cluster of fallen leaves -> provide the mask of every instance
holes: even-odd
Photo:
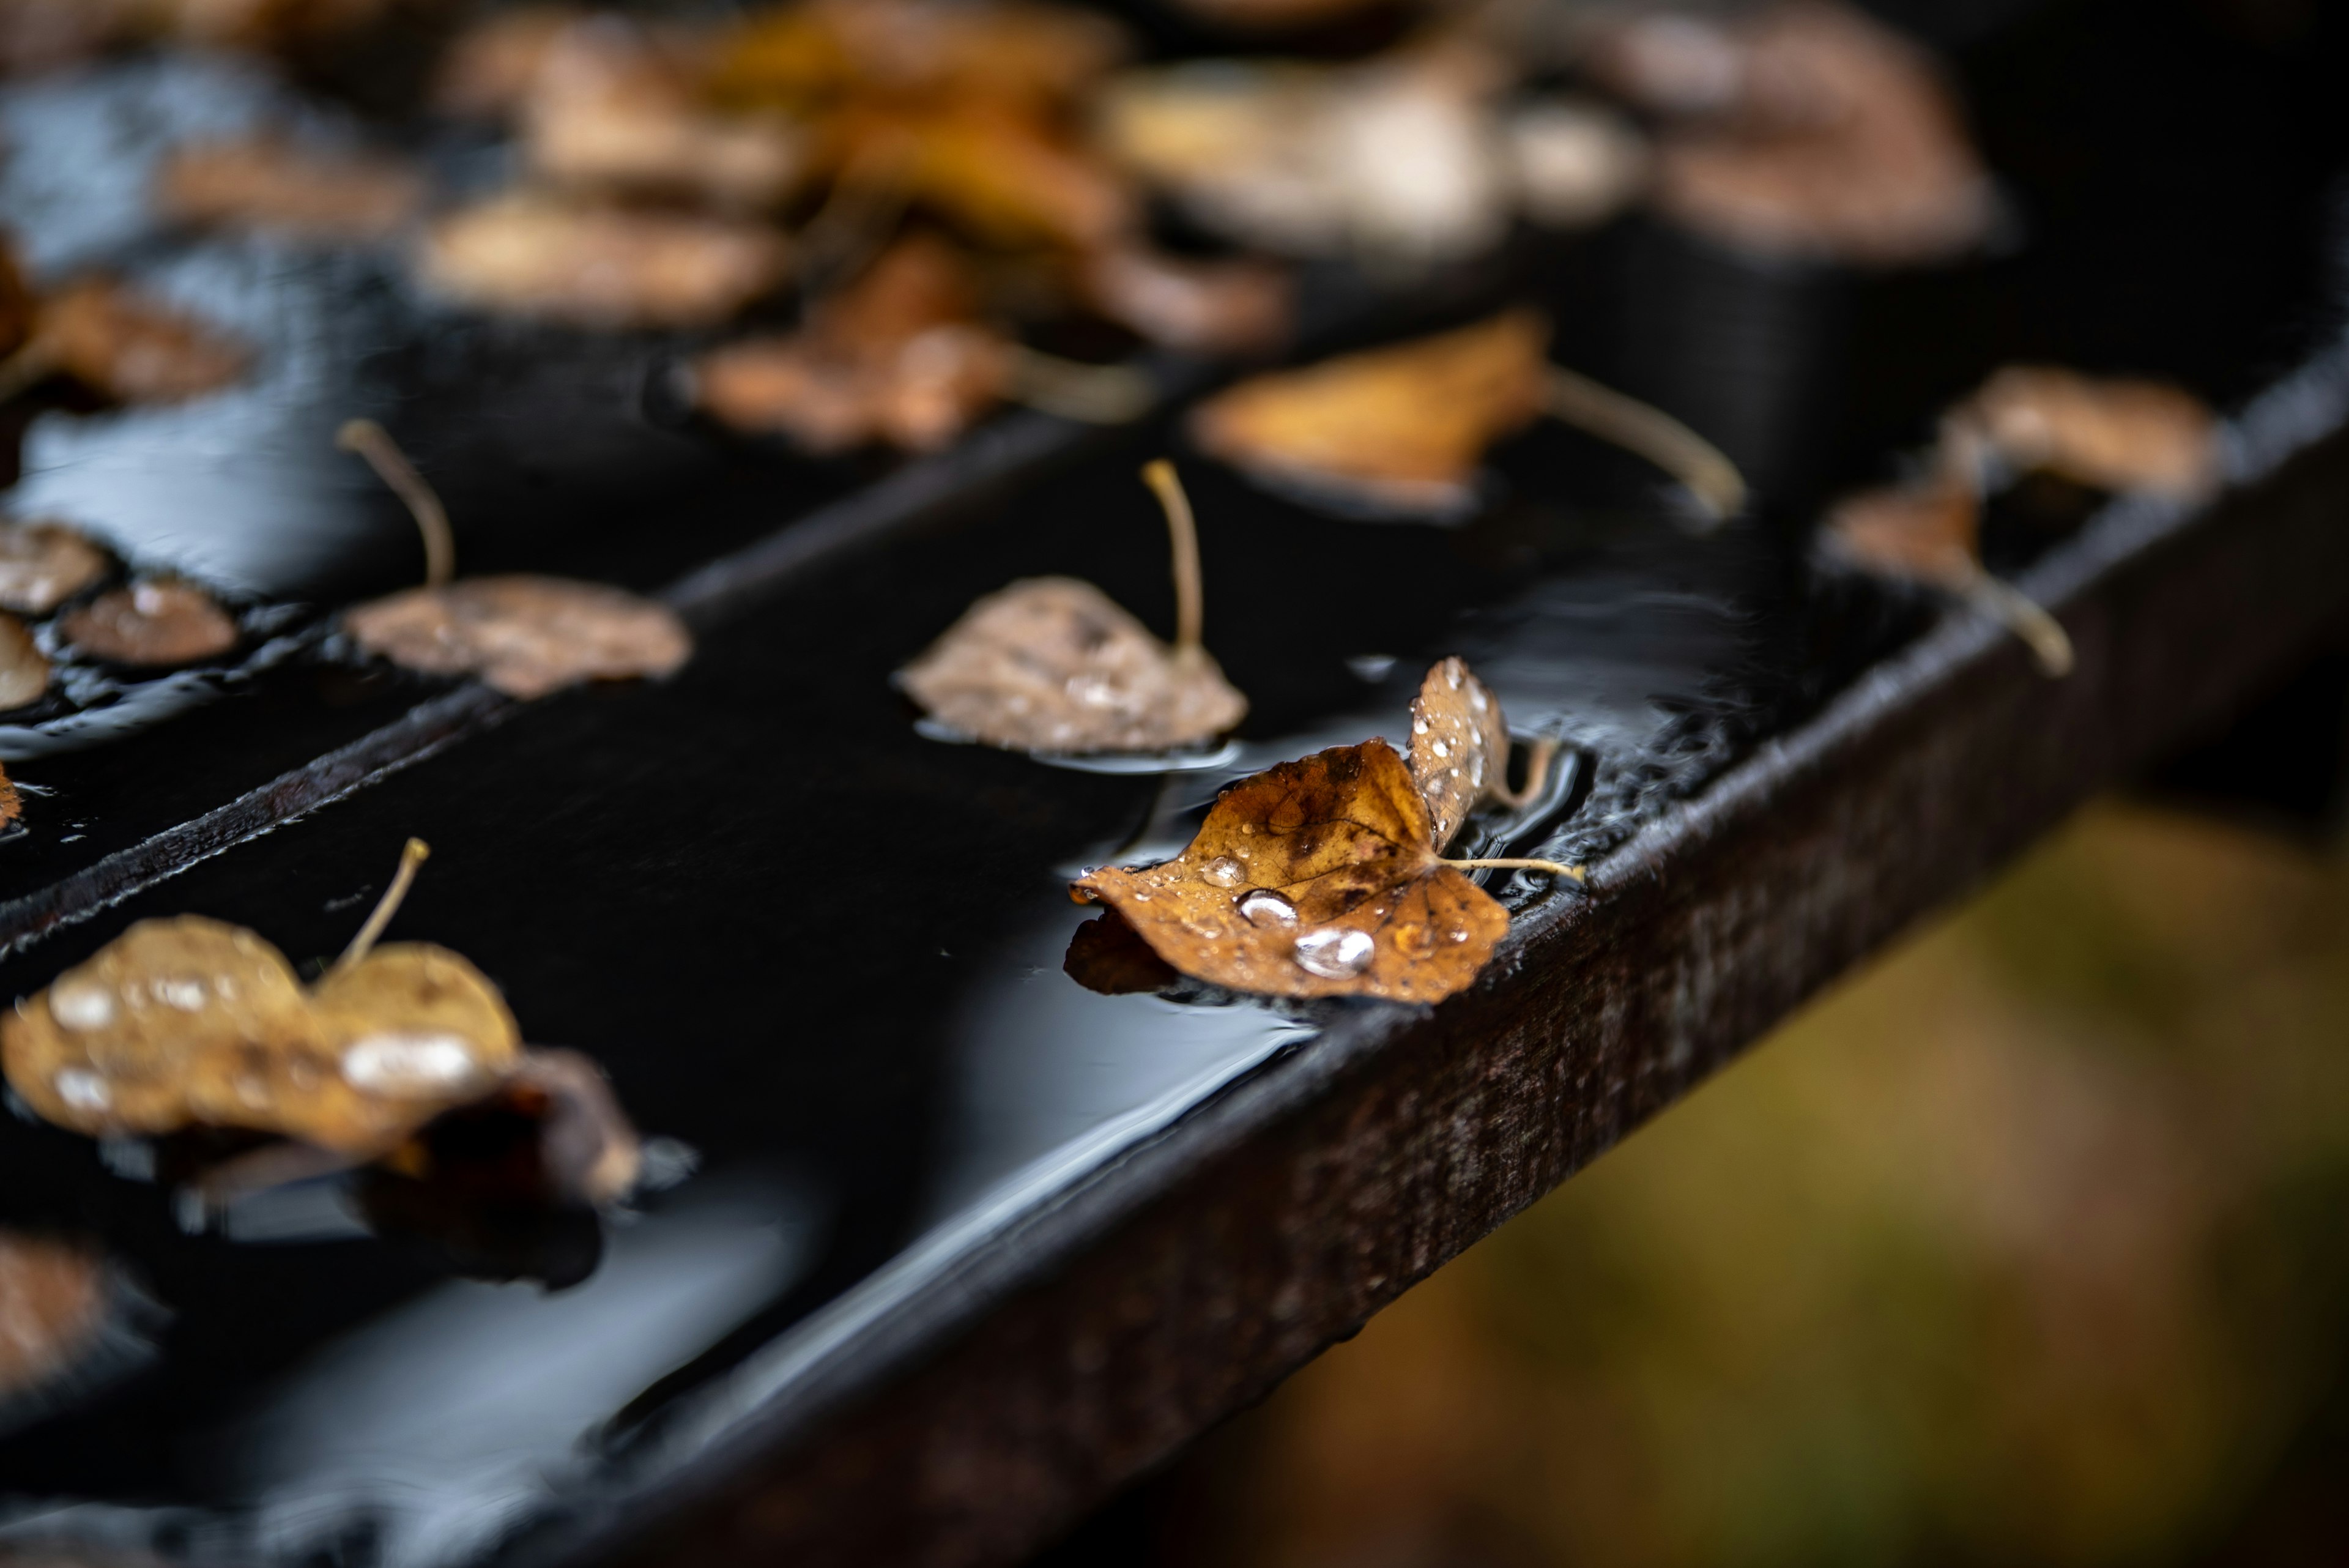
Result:
[[[1848,496],[1831,510],[1825,536],[1830,550],[1868,571],[1928,585],[1972,602],[2012,627],[2051,676],[2068,673],[2075,659],[2067,635],[2045,610],[1984,571],[1980,539],[1982,509],[1989,496],[2031,475],[2044,474],[2095,491],[2199,499],[2216,490],[2220,478],[2217,420],[2199,398],[2167,383],[2133,379],[2102,379],[2053,367],[2010,367],[1943,414],[1936,445],[1909,483]]]
[[[426,1130],[442,1116],[494,1108],[536,1124],[538,1157],[525,1182],[543,1202],[600,1206],[626,1197],[639,1175],[639,1142],[595,1066],[574,1053],[528,1049],[499,990],[461,955],[429,943],[376,944],[426,852],[412,840],[392,887],[348,950],[316,981],[305,986],[279,950],[248,929],[196,916],[144,920],[0,1019],[0,1063],[16,1095],[45,1121],[96,1138],[249,1134],[236,1154],[206,1168],[196,1187],[215,1203],[285,1179],[373,1162],[413,1177],[426,1173],[433,1157]]]
[[[1291,997],[1362,996],[1432,1004],[1466,987],[1485,967],[1510,924],[1507,910],[1465,875],[1479,867],[1529,868],[1579,879],[1580,870],[1541,860],[1444,858],[1470,813],[1492,803],[1521,807],[1540,792],[1551,748],[1536,747],[1522,790],[1507,784],[1512,743],[1498,701],[1458,658],[1437,663],[1413,702],[1408,759],[1382,738],[1282,763],[1226,787],[1184,852],[1156,867],[1094,869],[1071,885],[1077,902],[1108,904],[1111,912],[1080,930],[1067,965],[1079,982],[1108,992],[1159,989],[1175,973],[1241,992]]]

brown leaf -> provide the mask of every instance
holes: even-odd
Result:
[[[512,1022],[490,983],[455,953],[413,946],[386,950],[306,994],[276,949],[244,929],[191,916],[144,921],[0,1020],[0,1049],[10,1085],[45,1120],[91,1136],[164,1134],[189,1126],[242,1128],[294,1137],[323,1148],[367,1156],[391,1147],[435,1114],[476,1096],[501,1079],[519,1047]]]
[[[110,1312],[109,1271],[101,1254],[84,1245],[11,1230],[0,1231],[0,1400],[39,1386],[74,1366],[98,1342]]]
[[[1181,973],[1161,958],[1124,917],[1112,909],[1077,927],[1064,958],[1063,971],[1089,990],[1103,995],[1142,994],[1159,992],[1181,981]]]
[[[499,196],[449,215],[430,227],[419,262],[425,282],[463,304],[488,310],[601,328],[708,327],[723,322],[785,281],[790,252],[781,233],[758,223],[703,215],[602,207],[520,192]]]
[[[1416,1002],[1435,1002],[1465,987],[1484,967],[1510,922],[1506,910],[1435,852],[1427,805],[1403,760],[1381,739],[1282,763],[1229,787],[1215,805],[1191,845],[1173,861],[1140,870],[1101,868],[1071,884],[1080,901],[1107,901],[1167,963],[1185,974],[1243,992],[1302,997],[1359,995]]]
[[[1409,767],[1430,812],[1432,842],[1437,852],[1448,847],[1469,815],[1486,800],[1507,797],[1506,775],[1512,742],[1498,701],[1461,659],[1452,656],[1432,668],[1413,704]]]
[[[1513,310],[1464,328],[1247,380],[1200,405],[1191,416],[1190,432],[1205,452],[1268,480],[1381,506],[1434,512],[1459,510],[1471,501],[1473,475],[1488,446],[1538,416],[1546,395],[1547,323],[1533,310]]]
[[[98,580],[109,569],[106,555],[67,524],[42,521],[0,521],[0,607],[24,614],[45,615]]]
[[[674,613],[659,604],[606,586],[530,575],[468,578],[443,587],[411,589],[346,611],[344,627],[363,649],[409,669],[438,675],[475,675],[509,696],[529,701],[583,680],[668,676],[683,666],[693,653],[690,635]]]
[[[727,43],[716,74],[716,91],[727,99],[792,103],[853,96],[919,103],[988,100],[1031,110],[1062,103],[1080,93],[1129,52],[1123,30],[1104,16],[1074,8],[999,0],[970,4],[920,0],[816,0],[810,4],[770,9],[748,21]]]
[[[753,339],[714,349],[694,360],[689,376],[698,404],[736,430],[786,433],[810,451],[844,451],[877,440],[920,452],[943,447],[1003,397],[1010,367],[1008,340],[978,322],[977,291],[963,257],[932,235],[915,234],[895,244],[850,286],[814,307],[803,330],[786,337]]]
[[[158,177],[156,198],[168,217],[188,225],[254,230],[321,244],[362,243],[384,239],[404,228],[419,213],[428,192],[422,176],[403,161],[378,155],[331,154],[305,151],[279,135],[183,146],[168,156]]]
[[[4,770],[0,770],[0,827],[21,820],[23,810],[22,797]]]
[[[1094,586],[1074,578],[1049,577],[1019,581],[978,601],[930,649],[898,675],[900,687],[948,728],[989,744],[1013,749],[1061,753],[1154,753],[1197,743],[1231,729],[1246,715],[1247,702],[1204,649],[1172,649]]]
[[[2217,421],[2200,400],[2172,385],[2138,379],[2094,378],[2054,367],[2011,367],[2000,371],[1951,414],[1965,432],[1978,435],[2013,469],[2050,472],[2081,484],[2115,492],[2143,492],[2192,498],[2207,493],[2218,481]]]
[[[67,614],[60,624],[61,636],[76,651],[115,663],[142,667],[175,666],[218,658],[235,649],[241,636],[235,624],[204,591],[190,583],[154,579],[111,590]]]
[[[250,358],[243,347],[185,316],[142,298],[111,279],[89,278],[70,285],[41,302],[33,336],[20,354],[28,365],[69,377],[107,398],[132,404],[181,401],[211,392],[241,379]]]
[[[969,101],[915,109],[897,105],[864,107],[841,116],[832,129],[841,167],[885,170],[905,194],[982,242],[1007,246],[1056,244],[1088,251],[1108,246],[1140,229],[1141,201],[1128,178],[1095,152],[1040,120],[994,103]]]
[[[1978,541],[1980,506],[1971,487],[1951,477],[1936,475],[1911,484],[1864,492],[1838,502],[1827,517],[1828,543],[1848,560],[1870,571],[1961,591],[1982,574]]]
[[[14,616],[0,613],[0,711],[21,708],[39,700],[48,687],[51,668],[25,625]]]

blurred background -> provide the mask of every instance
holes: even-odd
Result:
[[[1419,1287],[1044,1559],[1293,1568],[1587,1564],[2341,1563],[2349,1545],[2349,867],[2333,841],[2135,797],[2092,806],[1997,884],[1847,980],[1689,1098]]]

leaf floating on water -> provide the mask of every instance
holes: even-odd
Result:
[[[1953,429],[1944,441],[1979,441],[2005,467],[2017,472],[2044,472],[2095,489],[2197,498],[2215,488],[2218,479],[2217,421],[2206,403],[2179,388],[2147,379],[2091,378],[2062,368],[2017,366],[2002,369],[1951,414]]]
[[[47,691],[51,669],[27,628],[14,616],[0,613],[0,711],[18,709],[38,701]]]
[[[0,521],[0,607],[21,614],[44,615],[96,583],[109,568],[106,555],[70,526],[52,521]]]
[[[424,282],[460,303],[486,310],[599,328],[709,327],[722,323],[781,285],[788,275],[790,249],[781,233],[758,223],[701,215],[573,203],[537,193],[501,195],[450,214],[431,226],[419,261]]]
[[[156,201],[169,218],[190,226],[255,231],[317,244],[361,244],[386,239],[406,227],[421,211],[428,191],[421,173],[399,160],[379,155],[310,152],[280,134],[201,143],[176,149],[164,161],[156,184]]]
[[[1159,462],[1145,468],[1145,476],[1162,496],[1174,541],[1178,631],[1173,647],[1163,644],[1133,617],[1092,584],[1061,576],[1024,580],[982,598],[896,678],[901,688],[947,727],[990,745],[1050,753],[1156,753],[1198,743],[1229,730],[1245,716],[1247,704],[1199,642],[1201,610],[1195,530],[1170,465]]]
[[[141,297],[110,278],[85,278],[40,301],[31,335],[0,368],[0,396],[14,395],[53,376],[64,376],[112,400],[131,404],[180,402],[220,389],[243,378],[250,358],[244,347],[182,314]]]
[[[1144,994],[1159,992],[1180,981],[1181,973],[1159,955],[1125,918],[1112,908],[1077,927],[1064,958],[1063,971],[1087,989],[1104,995]]]
[[[917,233],[897,242],[846,289],[818,305],[803,330],[789,336],[749,340],[709,351],[694,361],[688,373],[697,404],[735,430],[782,432],[810,451],[832,453],[879,440],[918,452],[942,448],[1006,395],[1013,361],[1008,339],[978,320],[977,290],[965,258],[935,236]]]
[[[234,649],[242,637],[235,623],[203,589],[184,582],[164,579],[140,582],[108,592],[67,614],[59,625],[62,637],[77,651],[114,663],[137,667],[164,668],[217,659]]]
[[[1161,958],[1185,974],[1247,993],[1302,997],[1353,995],[1433,1003],[1463,989],[1481,971],[1510,924],[1506,910],[1435,850],[1428,806],[1405,763],[1385,741],[1375,740],[1280,764],[1231,786],[1219,797],[1189,847],[1164,865],[1135,870],[1104,867],[1071,884],[1079,900],[1111,904]]]
[[[443,587],[412,589],[349,609],[344,615],[344,628],[364,649],[410,670],[435,675],[474,675],[509,696],[530,701],[581,681],[667,677],[683,667],[693,652],[690,635],[673,612],[658,603],[605,586],[550,577],[519,575],[463,579]]]

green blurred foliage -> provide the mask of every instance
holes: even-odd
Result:
[[[2093,810],[1999,884],[1824,1000],[1676,1108],[1425,1283],[1203,1448],[1163,1494],[1183,1500],[1164,1555],[1242,1568],[1947,1563],[2067,1564],[2337,1561],[2349,1513],[2322,1501],[2349,1488],[2349,1401],[2341,1386],[2349,1301],[2349,865],[2203,820],[2108,805]]]

